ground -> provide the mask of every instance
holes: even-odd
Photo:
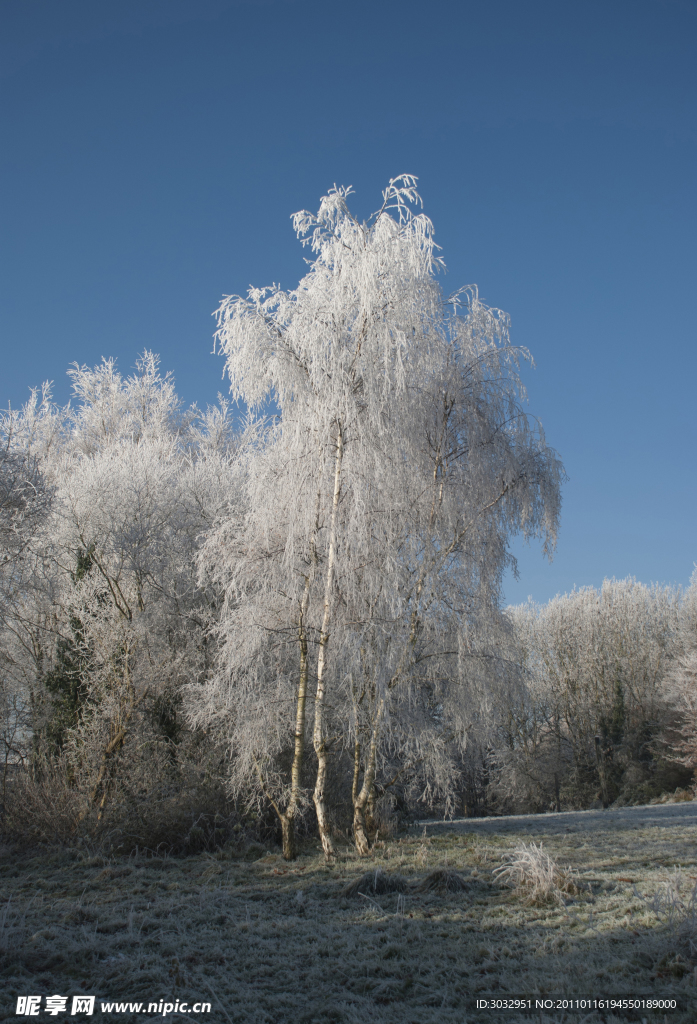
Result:
[[[158,1018],[237,1024],[466,1024],[491,1021],[591,1024],[623,1020],[693,1024],[697,1019],[697,969],[690,935],[697,941],[697,914],[688,899],[697,879],[697,805],[683,804],[607,811],[424,824],[377,846],[366,862],[346,848],[331,867],[324,864],[318,848],[310,847],[291,865],[275,851],[248,849],[244,860],[237,849],[187,858],[136,856],[112,859],[87,848],[23,853],[4,848],[0,860],[0,884],[4,892],[0,926],[0,1019],[16,1019],[17,996],[95,994],[95,1018],[126,1022],[147,1020],[146,1013],[102,1011],[101,1002],[211,1002],[211,1013],[158,1013]],[[525,891],[511,891],[494,872],[520,842],[538,844],[575,877],[578,890],[529,906]],[[679,1011],[644,1009],[622,1013],[538,1009],[530,1013],[477,1009],[474,998],[507,996],[591,999],[644,997],[679,1000]],[[379,870],[408,883],[404,893],[346,896],[342,890],[364,872]],[[418,892],[416,886],[437,867],[458,871],[466,886],[459,892]],[[67,1020],[71,1011],[48,1017],[42,998],[40,1019]],[[671,907],[664,896],[678,892]]]

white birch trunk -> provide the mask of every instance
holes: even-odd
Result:
[[[294,860],[297,855],[295,835],[295,818],[300,798],[302,764],[304,755],[305,727],[307,688],[309,665],[306,626],[306,617],[309,603],[310,585],[310,577],[308,573],[302,599],[298,632],[300,647],[300,671],[297,695],[293,761],[291,771],[291,792],[287,808],[280,816],[282,831],[282,839],[283,855],[286,860]]]
[[[337,431],[333,498],[330,525],[328,554],[323,613],[319,642],[313,740],[318,762],[315,788],[313,798],[316,810],[320,837],[326,859],[333,858],[335,852],[330,833],[325,798],[328,763],[328,754],[324,729],[324,715],[326,699],[326,677],[327,653],[330,634],[332,595],[336,557],[337,521],[339,503],[341,491],[341,474],[344,448],[341,423]]]
[[[375,782],[378,744],[380,735],[380,724],[386,701],[381,697],[373,720],[367,760],[364,773],[363,783],[359,792],[357,785],[359,770],[359,763],[354,764],[353,807],[353,830],[356,847],[360,856],[367,856],[370,851],[367,829],[366,816],[366,809],[373,806],[375,802]],[[357,740],[356,745],[356,762],[360,756],[360,747]]]

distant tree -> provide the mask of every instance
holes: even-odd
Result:
[[[589,587],[559,596],[543,606],[530,604],[509,610],[519,644],[519,654],[526,681],[524,700],[506,702],[501,712],[502,728],[507,737],[501,757],[507,765],[505,789],[521,798],[525,779],[530,786],[528,809],[544,809],[551,803],[559,805],[561,786],[571,804],[582,805],[596,798],[609,804],[630,784],[629,778],[647,780],[657,752],[657,744],[666,718],[665,677],[676,653],[681,609],[680,593],[674,588],[642,585],[633,579],[605,581],[599,590]]]
[[[676,648],[676,658],[666,675],[665,686],[666,697],[674,716],[666,731],[666,744],[671,758],[692,771],[694,780],[697,769],[697,568],[695,568],[681,607]]]

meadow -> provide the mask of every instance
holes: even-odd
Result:
[[[14,1018],[18,995],[95,994],[95,1016],[127,1022],[145,1019],[145,1013],[102,1013],[100,1002],[211,1002],[211,1013],[157,1014],[162,1021],[179,1017],[236,1024],[450,1024],[479,1021],[644,1021],[664,1024],[664,1012],[494,1012],[475,1009],[472,997],[540,994],[550,997],[677,997],[683,1009],[665,1014],[671,1024],[687,1024],[697,1019],[697,971],[691,958],[690,937],[696,938],[690,898],[697,874],[697,814],[693,805],[682,805],[679,816],[670,808],[625,808],[620,826],[617,814],[596,812],[421,825],[378,845],[366,861],[346,847],[330,866],[313,844],[293,864],[255,844],[184,858],[139,853],[123,859],[85,848],[23,853],[4,847],[0,864],[4,903],[0,918],[2,1019]],[[573,881],[565,890],[535,897],[529,887],[512,888],[501,872],[521,843],[538,845]]]

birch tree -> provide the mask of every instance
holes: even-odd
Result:
[[[226,609],[220,624],[221,672],[207,686],[189,689],[191,720],[227,732],[238,781],[254,777],[282,820],[285,856],[294,856],[293,821],[302,799],[301,780],[308,732],[307,707],[311,697],[311,734],[316,766],[313,800],[324,853],[334,854],[326,792],[329,756],[354,728],[354,822],[358,848],[365,849],[364,811],[373,794],[378,751],[401,691],[403,710],[416,707],[414,685],[443,716],[446,661],[462,664],[468,630],[485,608],[497,605],[503,571],[513,562],[507,544],[512,532],[541,537],[548,554],[554,549],[562,467],[540,431],[522,412],[523,390],[516,367],[528,355],[509,346],[507,315],[481,304],[475,288],[462,289],[446,300],[435,275],[442,269],[430,220],[419,212],[415,178],[405,175],[389,182],[378,211],[361,224],[347,208],[350,189],[334,188],[322,200],[317,215],[302,211],[292,218],[296,232],[314,254],[307,274],[293,292],[273,286],[226,298],[218,311],[218,342],[226,362],[233,397],[258,416],[272,402],[279,414],[246,472],[247,511],[240,527],[223,522],[210,536],[203,556],[226,590]],[[406,731],[417,746],[426,746],[424,721]],[[291,772],[278,767],[292,737]],[[459,732],[463,722],[451,711]]]

